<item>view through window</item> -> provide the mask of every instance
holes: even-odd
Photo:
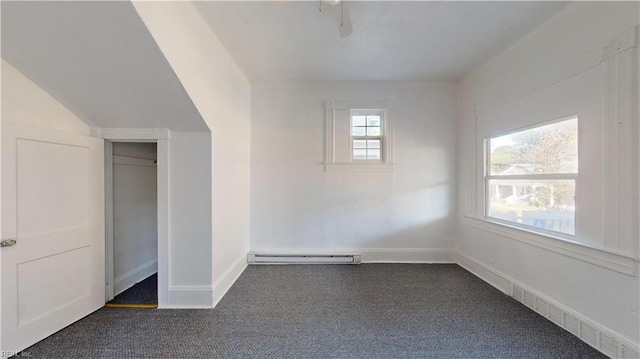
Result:
[[[486,215],[491,218],[537,228],[573,235],[575,234],[575,186],[578,169],[578,117],[572,117],[557,122],[487,139],[487,166],[485,182],[487,198]]]
[[[352,114],[351,128],[352,142],[352,160],[381,160],[382,140],[382,116],[378,113],[374,114],[356,113]]]

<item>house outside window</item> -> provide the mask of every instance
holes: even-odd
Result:
[[[485,193],[486,197],[485,216],[491,219],[521,226],[532,227],[537,230],[557,232],[567,235],[575,235],[575,188],[578,171],[578,118],[575,116],[558,121],[519,131],[487,138],[485,142],[486,146]]]

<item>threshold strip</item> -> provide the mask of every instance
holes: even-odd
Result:
[[[111,303],[107,303],[106,302],[105,307],[112,308],[132,308],[151,309],[155,309],[159,306],[156,304],[125,304]]]

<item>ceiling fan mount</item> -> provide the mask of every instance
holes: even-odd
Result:
[[[332,13],[331,15],[335,17],[338,27],[339,36],[342,38],[345,38],[349,36],[353,33],[353,29],[347,6],[346,1],[340,0],[319,0],[319,12],[323,12]],[[323,2],[332,6],[325,6],[323,9]]]

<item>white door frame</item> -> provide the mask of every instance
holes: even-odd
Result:
[[[93,129],[94,135],[105,140],[105,214],[106,276],[105,280],[107,301],[113,298],[114,294],[113,217],[113,191],[112,142],[157,142],[157,207],[158,261],[158,308],[163,308],[168,304],[169,294],[169,267],[170,213],[170,188],[169,175],[170,155],[169,151],[170,143],[170,129],[104,128]]]

